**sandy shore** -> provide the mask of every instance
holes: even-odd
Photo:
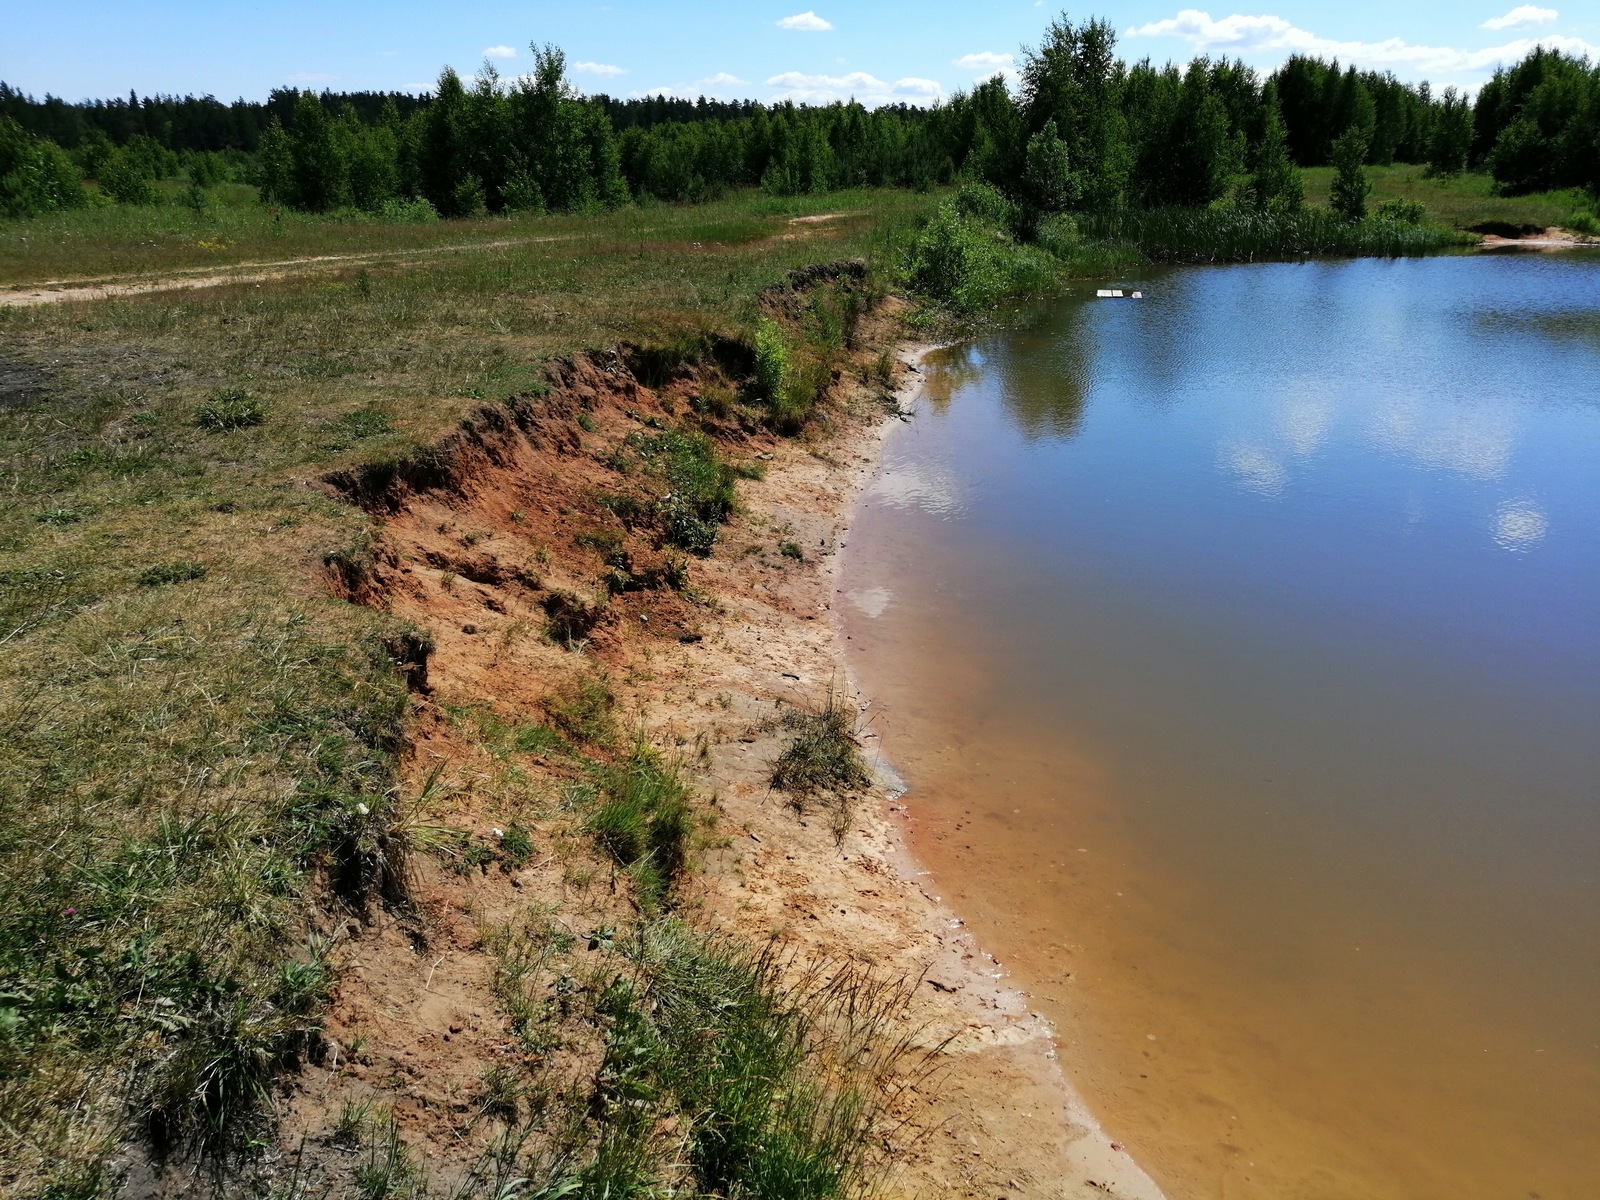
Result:
[[[1160,1191],[1131,1158],[1100,1129],[1068,1081],[1053,1032],[935,891],[906,845],[902,815],[917,797],[900,795],[892,770],[881,770],[881,785],[838,848],[820,818],[801,824],[767,789],[766,774],[780,739],[746,734],[718,745],[707,782],[723,797],[733,844],[712,863],[699,898],[709,922],[757,936],[774,931],[821,956],[847,955],[925,979],[911,1016],[927,1046],[946,1043],[945,1062],[915,1121],[924,1130],[889,1190],[896,1195],[956,1194],[1023,1197],[1160,1197]],[[696,690],[727,690],[752,720],[770,712],[774,701],[817,705],[832,688],[865,713],[869,703],[850,679],[835,605],[839,558],[857,502],[874,477],[885,441],[902,420],[912,420],[922,391],[921,360],[931,346],[910,346],[899,351],[905,377],[897,393],[900,411],[839,436],[821,458],[793,445],[780,448],[765,479],[744,492],[746,511],[727,541],[781,528],[801,546],[820,548],[803,572],[788,572],[780,585],[751,586],[734,556],[721,556],[729,577],[720,591],[738,604],[695,677]]]
[[[573,548],[597,491],[615,476],[598,449],[683,401],[641,386],[614,355],[590,355],[553,380],[555,402],[519,423],[487,417],[439,444],[443,483],[364,497],[380,529],[373,568],[338,588],[431,632],[432,648],[415,708],[407,772],[418,788],[442,762],[454,773],[448,822],[490,839],[502,814],[488,787],[499,768],[450,715],[476,704],[536,719],[553,683],[592,663],[609,672],[626,722],[679,753],[713,820],[696,869],[681,882],[677,909],[698,926],[735,933],[754,946],[776,938],[802,962],[851,963],[890,978],[918,981],[902,1029],[925,1053],[893,1103],[886,1196],[1159,1198],[1155,1184],[1096,1124],[1069,1083],[1052,1030],[930,885],[908,850],[903,817],[916,796],[901,797],[891,772],[855,807],[840,837],[825,814],[798,812],[768,784],[787,737],[772,719],[790,705],[818,707],[832,695],[865,711],[867,702],[850,684],[836,607],[840,550],[890,431],[915,417],[925,346],[900,349],[893,406],[865,368],[901,336],[893,300],[866,323],[857,371],[842,373],[827,410],[828,431],[800,440],[758,435],[740,449],[764,463],[764,477],[740,485],[740,508],[723,530],[714,555],[693,565],[694,600],[669,589],[615,594],[579,654],[527,630],[543,628],[551,596],[591,589],[593,563]],[[285,1154],[296,1138],[319,1137],[345,1102],[378,1095],[393,1108],[409,1143],[430,1155],[458,1151],[461,1096],[507,1052],[483,930],[541,905],[582,929],[612,922],[627,898],[596,884],[594,874],[565,872],[553,855],[517,874],[462,874],[419,860],[413,905],[420,929],[376,912],[334,954],[342,978],[327,1026],[333,1061],[306,1070],[284,1105]],[[533,786],[561,786],[560,767],[534,764]],[[561,407],[581,404],[594,418],[581,429]],[[340,1061],[337,1046],[360,1044],[360,1062]]]

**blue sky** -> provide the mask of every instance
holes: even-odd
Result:
[[[567,50],[573,81],[584,90],[626,96],[667,88],[678,94],[822,101],[854,95],[866,102],[929,102],[1011,65],[1023,44],[1034,45],[1058,6],[1029,0],[976,3],[953,0],[804,0],[703,3],[446,0],[205,0],[9,0],[0,41],[0,79],[37,95],[48,91],[71,99],[137,92],[212,93],[223,99],[262,97],[274,86],[426,90],[446,63],[472,75],[488,55],[508,77],[528,68],[530,41],[552,42]],[[1600,58],[1600,0],[1546,7],[1505,0],[1352,0],[1336,5],[1270,0],[1256,7],[1199,9],[1141,0],[1072,10],[1074,17],[1102,14],[1119,30],[1123,57],[1184,61],[1198,53],[1234,56],[1268,69],[1296,50],[1393,71],[1403,78],[1476,88],[1500,61],[1516,60],[1537,40]]]

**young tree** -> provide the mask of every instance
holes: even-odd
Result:
[[[325,212],[350,203],[347,166],[334,128],[321,101],[314,93],[307,91],[300,96],[296,104],[290,140],[296,206],[310,211]]]
[[[1330,206],[1334,212],[1353,222],[1363,220],[1367,212],[1367,199],[1372,188],[1363,170],[1368,148],[1367,132],[1360,126],[1353,126],[1333,142],[1331,154],[1335,174],[1330,193]]]
[[[1465,96],[1452,86],[1446,88],[1434,113],[1434,122],[1428,146],[1428,173],[1435,175],[1453,175],[1465,170],[1474,132],[1472,110]]]
[[[1274,212],[1295,212],[1303,205],[1304,191],[1300,172],[1290,160],[1286,132],[1280,115],[1274,86],[1269,82],[1264,94],[1265,111],[1261,138],[1254,150],[1250,186],[1251,199],[1256,210]]]
[[[1052,118],[1067,145],[1070,160],[1080,182],[1079,202],[1089,208],[1111,207],[1123,200],[1133,159],[1121,102],[1125,70],[1114,54],[1116,36],[1109,22],[1093,19],[1076,28],[1064,15],[1052,23],[1040,48],[1026,51],[1022,74],[1023,105],[1030,129],[1039,130]]]
[[[295,187],[292,145],[278,118],[274,114],[261,137],[257,159],[257,180],[262,200],[293,206],[297,204],[298,197]]]
[[[1051,120],[1027,142],[1023,189],[1026,204],[1036,213],[1043,215],[1068,209],[1076,199],[1076,182],[1071,174],[1067,145],[1058,135],[1055,120]]]

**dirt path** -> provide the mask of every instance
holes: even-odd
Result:
[[[578,240],[583,234],[571,234],[502,239],[356,254],[310,256],[280,260],[244,262],[223,267],[185,268],[157,275],[114,276],[101,279],[73,279],[47,280],[23,286],[0,287],[0,308],[29,307],[233,285],[268,282],[306,274],[331,267],[424,260],[465,252],[500,250],[520,246]],[[801,231],[774,235],[776,239],[789,240],[806,236],[813,228],[850,216],[845,211],[791,218],[787,223]]]
[[[256,283],[307,274],[326,267],[425,259],[469,251],[488,251],[524,245],[574,240],[579,234],[508,239],[359,254],[314,256],[271,261],[244,262],[221,268],[213,267],[186,268],[157,276],[125,276],[96,280],[51,280],[18,288],[0,289],[0,307],[27,307],[48,304],[95,300],[167,291],[199,289],[245,283]]]

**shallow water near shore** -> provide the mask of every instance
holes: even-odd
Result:
[[[1173,1197],[1589,1197],[1600,1193],[1600,484],[1600,257],[1472,257],[1167,270],[1133,281],[1144,300],[1063,299],[1018,329],[933,356],[916,420],[893,435],[849,537],[837,597],[852,671],[872,703],[869,732],[907,782],[912,843],[940,893],[1061,1028],[1063,1061],[1098,1117]]]

